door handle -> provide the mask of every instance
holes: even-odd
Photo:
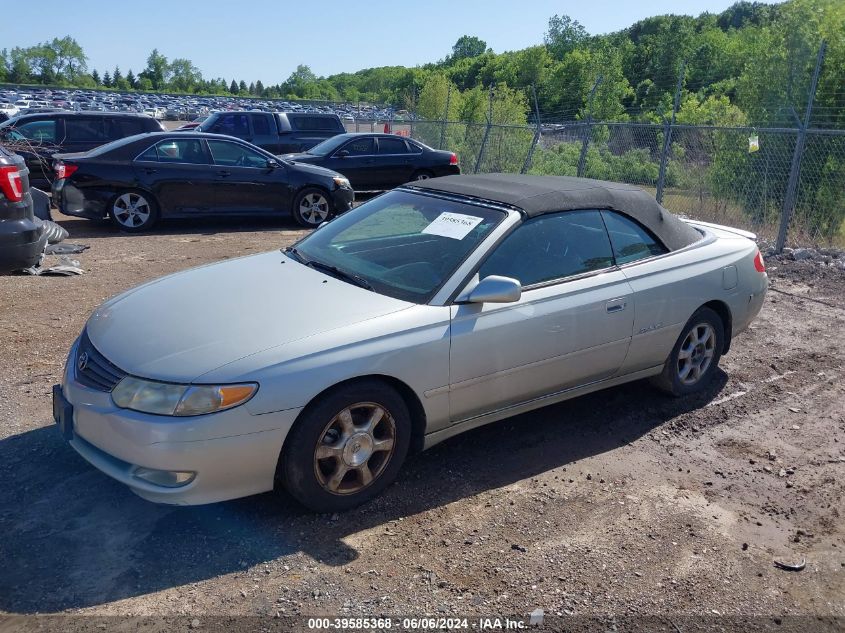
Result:
[[[228,171],[218,171],[217,173],[219,177],[227,177],[232,174]]]
[[[617,299],[606,302],[606,312],[609,313],[622,312],[627,306],[627,302],[622,299]]]
[[[152,174],[158,172],[158,169],[152,168],[147,168],[144,170],[146,174]]]

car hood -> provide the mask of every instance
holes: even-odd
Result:
[[[174,382],[191,382],[221,366],[264,350],[409,308],[412,304],[365,290],[305,266],[276,251],[197,268],[168,276],[138,287],[108,301],[95,311],[85,327],[92,344],[110,361],[126,372],[141,377]]]
[[[299,162],[295,162],[290,166],[300,172],[312,175],[331,178],[341,176],[341,174],[335,171],[320,166]]]
[[[291,153],[289,154],[285,154],[280,157],[285,160],[291,162],[304,163],[308,163],[317,162],[324,158],[324,157],[306,153]]]

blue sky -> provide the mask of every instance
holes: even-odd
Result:
[[[56,36],[72,35],[89,55],[89,67],[103,72],[119,65],[122,72],[143,70],[149,52],[156,47],[169,58],[187,57],[207,76],[275,84],[284,81],[299,62],[309,65],[319,76],[374,66],[395,65],[412,66],[438,60],[449,54],[455,41],[463,34],[477,35],[498,53],[541,43],[550,16],[565,13],[580,21],[592,35],[619,30],[646,16],[668,13],[699,15],[703,11],[720,12],[735,0],[589,0],[580,2],[540,0],[428,0],[424,4],[377,0],[347,2],[262,0],[233,1],[155,0],[82,0],[72,3],[44,0],[38,4],[37,16],[30,19],[0,20],[0,47],[29,46]],[[28,10],[36,12],[31,2]]]

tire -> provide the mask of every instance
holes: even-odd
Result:
[[[134,233],[151,229],[159,221],[159,206],[151,194],[137,190],[125,190],[115,196],[110,202],[108,211],[109,217],[114,225],[122,231]]]
[[[409,412],[403,399],[394,389],[377,380],[361,380],[338,387],[307,407],[288,434],[280,458],[278,473],[283,485],[292,496],[309,509],[322,513],[345,511],[362,504],[378,495],[395,480],[408,452],[412,427]],[[367,432],[367,423],[374,421],[374,426]]]
[[[434,178],[434,174],[430,171],[426,170],[416,170],[411,176],[411,182],[416,181],[426,180],[432,178]]]
[[[723,322],[720,316],[710,308],[702,307],[695,312],[685,325],[665,364],[661,374],[652,379],[653,384],[664,392],[676,397],[680,397],[699,392],[706,388],[714,375],[721,357],[725,339]]]
[[[329,194],[325,190],[315,187],[308,187],[304,189],[295,197],[292,208],[292,214],[297,223],[306,228],[315,228],[332,217],[333,210]]]

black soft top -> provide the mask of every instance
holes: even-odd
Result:
[[[627,215],[649,229],[671,250],[677,250],[698,241],[702,236],[698,231],[666,210],[650,195],[635,185],[564,176],[541,176],[506,174],[481,174],[448,176],[420,181],[405,186],[413,189],[437,191],[482,199],[519,208],[529,217],[562,211],[585,209],[608,209]]]

